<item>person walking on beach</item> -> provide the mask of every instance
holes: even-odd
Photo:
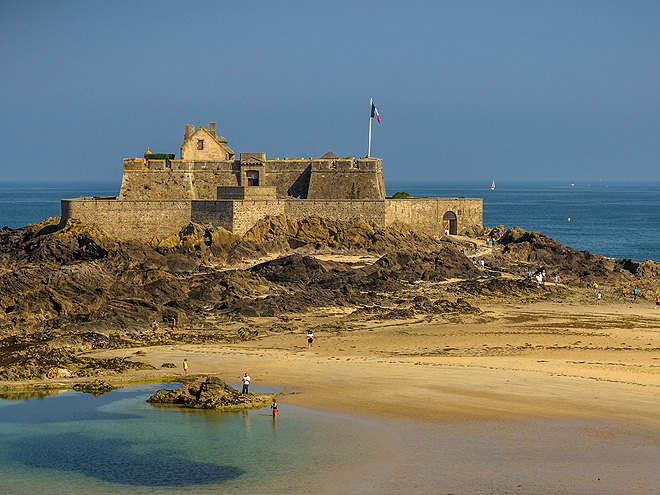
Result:
[[[187,376],[188,374],[188,366],[187,359],[184,358],[182,365],[183,371],[182,370],[182,375]]]
[[[600,305],[601,298],[602,296],[601,297],[601,292],[598,292],[597,295],[597,305]]]
[[[313,334],[311,330],[308,330],[307,333],[307,339],[308,349],[311,349],[313,345]]]
[[[633,291],[634,301],[636,301],[638,294],[638,289],[636,286]]]
[[[250,383],[250,377],[247,372],[246,372],[242,378],[242,394],[248,394],[248,390]]]

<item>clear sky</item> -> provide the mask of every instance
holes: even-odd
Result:
[[[562,180],[660,180],[660,1],[536,1],[264,1],[25,1],[0,0],[0,122],[2,179],[121,179],[122,158],[140,156],[147,150],[179,154],[186,123],[206,127],[212,120],[235,152],[266,152],[268,157],[320,156],[330,149],[339,156],[365,156],[368,147],[369,99],[373,97],[383,123],[373,125],[372,156],[384,158],[385,180],[557,179]]]

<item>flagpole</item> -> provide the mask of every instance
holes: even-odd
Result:
[[[368,149],[367,158],[371,157],[370,156],[371,138],[371,126],[372,122],[371,113],[373,105],[373,98],[371,98],[370,101],[369,120],[369,136]]]

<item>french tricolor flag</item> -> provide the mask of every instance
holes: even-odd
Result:
[[[371,106],[371,112],[370,117],[372,118],[376,118],[379,124],[380,122],[380,120],[379,113],[372,101]]]

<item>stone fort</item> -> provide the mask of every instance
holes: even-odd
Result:
[[[122,182],[119,197],[85,197],[61,200],[61,225],[71,218],[99,226],[109,233],[125,238],[147,241],[155,235],[165,237],[177,233],[191,222],[212,224],[242,235],[260,219],[268,215],[284,215],[297,221],[313,215],[337,220],[370,222],[380,226],[388,226],[398,222],[404,222],[432,234],[457,234],[473,226],[482,227],[483,199],[463,198],[420,198],[394,199],[386,197],[381,158],[336,157],[331,151],[320,157],[306,159],[301,157],[267,158],[265,153],[242,153],[237,157],[225,138],[217,135],[215,123],[210,123],[209,128],[186,125],[184,140],[180,148],[180,160],[173,155],[153,154],[148,150],[144,158],[124,158]]]

